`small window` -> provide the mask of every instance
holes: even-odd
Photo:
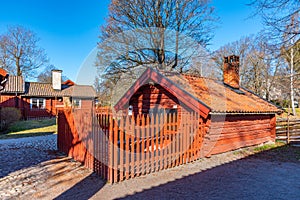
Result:
[[[81,106],[81,99],[72,99],[72,107],[76,108],[80,108]]]
[[[42,98],[31,98],[30,101],[30,108],[33,109],[45,109],[46,99]]]

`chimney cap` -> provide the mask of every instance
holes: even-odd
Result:
[[[239,56],[232,55],[230,56],[224,57],[223,75],[223,81],[225,84],[237,89],[239,88],[239,83],[240,79],[239,74]]]
[[[62,72],[64,70],[54,69],[50,71],[54,72]]]
[[[237,56],[233,54],[234,55],[226,56],[224,58],[224,62],[226,63],[239,62],[239,56]]]

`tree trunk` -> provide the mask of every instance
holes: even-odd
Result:
[[[290,67],[290,91],[291,103],[292,113],[294,117],[296,114],[294,100],[294,47],[292,47],[290,53],[291,51]]]
[[[16,61],[17,75],[18,76],[22,76],[22,72],[20,66],[20,58],[18,57],[17,56]]]
[[[164,29],[160,29],[160,46],[158,52],[158,59],[159,65],[162,67],[160,68],[165,70],[165,48],[164,50],[165,46],[165,38]]]
[[[179,35],[180,25],[178,13],[179,8],[178,1],[176,1],[176,19],[177,27],[175,39],[176,40],[175,43],[176,47],[175,45],[175,54],[174,63],[172,67],[172,69],[176,68],[178,64],[178,59],[179,43]],[[181,66],[180,69],[180,73],[184,72],[183,71],[183,66]]]

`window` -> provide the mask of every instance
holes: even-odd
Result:
[[[47,101],[43,98],[31,98],[30,101],[30,108],[33,109],[45,109],[45,103]]]
[[[81,106],[81,99],[72,99],[72,106],[75,108],[80,108]]]

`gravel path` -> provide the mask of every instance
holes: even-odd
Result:
[[[289,147],[278,151],[271,151],[256,155],[250,155],[242,151],[233,152],[215,156],[182,166],[140,177],[112,185],[106,184],[92,172],[84,168],[81,164],[61,155],[56,152],[56,135],[10,140],[0,140],[0,199],[123,199],[240,199],[300,199],[300,159],[300,149],[294,148],[292,154]]]
[[[0,140],[0,152],[1,156],[0,171],[0,178],[6,176],[10,173],[18,170],[33,166],[47,160],[53,158],[53,155],[49,154],[49,152],[56,150],[56,135],[49,135],[47,136],[33,137],[14,139]]]

